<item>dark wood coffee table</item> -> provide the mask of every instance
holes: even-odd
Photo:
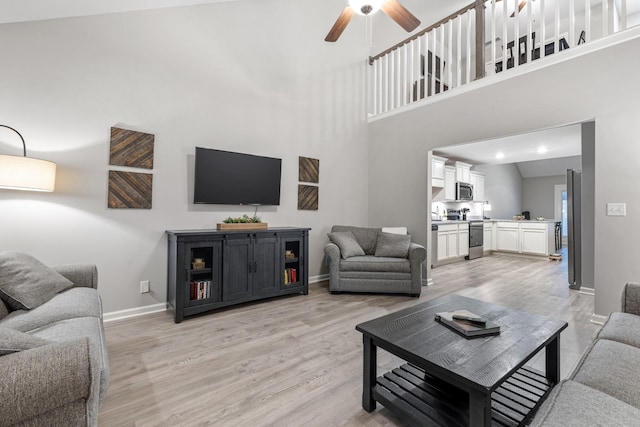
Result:
[[[448,295],[357,325],[356,329],[364,334],[363,408],[369,412],[376,409],[376,400],[414,425],[477,426],[501,425],[514,426],[525,425],[560,378],[560,332],[568,326],[566,322],[456,295]],[[435,320],[435,312],[465,309],[501,325],[501,334],[467,339]],[[377,378],[377,346],[409,362]],[[544,348],[547,372],[541,373],[523,365]]]

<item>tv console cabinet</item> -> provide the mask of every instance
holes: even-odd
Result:
[[[282,227],[260,230],[236,230],[232,231],[200,230],[167,231],[168,247],[167,308],[174,313],[174,321],[179,324],[185,317],[251,301],[292,294],[308,294],[308,244],[309,228]]]

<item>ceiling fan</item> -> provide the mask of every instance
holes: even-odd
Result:
[[[365,16],[375,12],[381,10],[404,29],[408,32],[412,31],[420,25],[420,21],[396,0],[349,0],[348,4],[342,12],[324,40],[328,42],[336,42],[353,17],[356,13]]]

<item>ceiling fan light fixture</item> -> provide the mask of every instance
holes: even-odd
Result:
[[[350,0],[349,5],[353,10],[356,13],[360,15],[366,16],[376,12],[379,10],[384,2],[384,0]]]

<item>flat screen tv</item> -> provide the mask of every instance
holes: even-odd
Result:
[[[281,159],[196,147],[195,159],[194,204],[255,205],[280,205],[281,169]]]

